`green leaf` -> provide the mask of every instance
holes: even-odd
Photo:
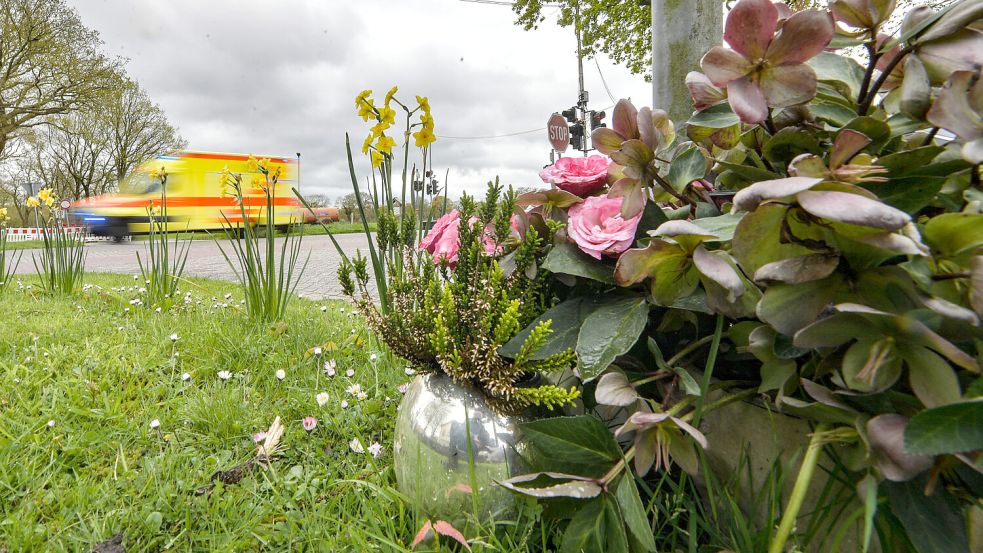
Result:
[[[899,518],[908,537],[919,553],[970,553],[969,545],[964,516],[957,502],[943,486],[936,486],[934,492],[928,496],[924,492],[927,480],[924,475],[905,482],[894,482],[886,481],[882,483],[887,493],[891,510]]]
[[[615,441],[611,431],[597,418],[587,415],[568,417],[557,417],[519,423],[529,446],[540,453],[544,457],[533,456],[533,463],[547,470],[556,469],[568,473],[580,474],[592,477],[600,477],[616,462],[621,459],[621,450]]]
[[[574,514],[563,536],[559,551],[561,553],[605,553],[606,503],[603,496],[589,501]]]
[[[818,81],[831,83],[841,92],[847,92],[846,97],[853,99],[858,98],[864,74],[863,68],[854,60],[848,57],[826,52],[822,52],[807,62],[815,71]]]
[[[945,179],[941,177],[925,176],[915,176],[911,177],[894,177],[883,183],[861,183],[865,188],[877,194],[880,199],[886,204],[911,214],[915,213],[923,208],[932,201],[944,185]]]
[[[801,130],[794,127],[786,127],[778,132],[764,143],[762,150],[763,156],[770,161],[784,167],[794,158],[805,153],[820,154],[822,150],[818,141],[813,133]]]
[[[949,363],[939,355],[924,347],[906,347],[903,352],[903,356],[908,367],[910,385],[916,396],[925,406],[930,408],[952,403],[959,401],[961,394],[957,375]]]
[[[684,151],[678,155],[672,160],[668,176],[669,181],[673,188],[678,192],[684,191],[689,184],[695,180],[701,179],[705,176],[706,170],[706,159],[699,148],[692,147]]]
[[[924,239],[932,249],[945,256],[954,256],[974,249],[983,246],[983,215],[970,213],[945,213],[932,218],[926,223],[923,233]]]
[[[715,129],[723,129],[740,124],[740,118],[733,112],[728,103],[725,102],[708,108],[692,116],[686,125]]]
[[[605,534],[604,553],[628,553],[628,544],[625,526],[620,510],[615,500],[607,495],[604,496],[605,512]]]
[[[875,154],[891,139],[891,130],[886,122],[867,116],[855,117],[842,128],[855,130],[870,138],[872,143],[865,149]]]
[[[944,149],[938,146],[925,146],[909,150],[907,150],[883,156],[876,160],[877,165],[884,167],[888,170],[890,176],[905,176],[916,170],[921,168],[927,165],[941,153]]]
[[[630,473],[622,477],[615,491],[615,496],[625,523],[629,532],[629,537],[634,546],[631,550],[635,553],[649,553],[657,550],[652,529],[650,525],[633,479]]]
[[[842,285],[842,277],[835,275],[825,279],[797,284],[773,284],[766,289],[756,309],[759,318],[770,324],[780,332],[790,336],[814,322],[822,311],[830,304]]]
[[[733,213],[712,217],[705,217],[694,219],[691,222],[716,237],[716,240],[723,241],[729,241],[732,239],[737,226],[746,214],[741,212],[739,213]]]
[[[635,344],[648,322],[648,305],[642,296],[629,296],[604,304],[596,310],[583,322],[577,341],[576,350],[580,363],[581,376],[586,382],[598,376],[619,355],[626,352]]]
[[[545,499],[563,497],[568,497],[578,499],[586,499],[595,497],[601,494],[602,488],[592,479],[579,476],[552,472],[539,472],[514,477],[497,483],[511,491],[527,496]]]
[[[573,275],[609,284],[614,284],[614,268],[599,262],[583,252],[575,245],[568,242],[560,242],[553,247],[542,264],[543,268],[554,273]]]
[[[915,454],[935,455],[957,453],[983,449],[983,411],[983,399],[953,403],[925,410],[912,417],[905,434],[905,444],[908,451]]]
[[[584,320],[603,303],[599,297],[578,297],[566,301],[550,309],[517,334],[513,339],[499,348],[498,352],[502,357],[513,358],[517,355],[531,332],[540,322],[551,321],[551,333],[544,346],[530,358],[534,360],[540,360],[576,348],[577,338]]]

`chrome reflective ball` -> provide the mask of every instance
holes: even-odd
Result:
[[[514,520],[517,505],[514,495],[494,483],[527,472],[521,457],[523,445],[518,435],[518,424],[525,418],[500,415],[491,409],[482,393],[475,388],[458,384],[444,374],[418,375],[410,386],[399,408],[395,427],[394,466],[399,490],[411,500],[415,508],[425,517],[460,524],[471,514],[480,520]]]

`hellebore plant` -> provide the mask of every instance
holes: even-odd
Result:
[[[534,473],[502,483],[516,492],[544,499],[562,497],[577,500],[562,542],[579,551],[655,551],[650,522],[642,516],[635,480],[675,463],[691,474],[702,469],[701,455],[713,455],[714,435],[700,425],[705,413],[743,399],[810,421],[813,430],[798,473],[781,514],[761,522],[772,553],[812,536],[811,550],[828,548],[855,523],[861,527],[859,548],[869,551],[876,527],[882,549],[903,541],[920,553],[971,550],[966,513],[980,505],[983,413],[983,187],[980,176],[983,153],[983,2],[960,0],[940,10],[913,8],[894,37],[882,29],[895,7],[891,0],[835,0],[829,8],[794,12],[765,0],[738,0],[726,19],[725,45],[712,48],[686,80],[697,112],[676,128],[661,111],[617,102],[611,127],[594,131],[593,147],[611,158],[605,186],[574,190],[563,173],[577,174],[571,162],[542,171],[557,188],[525,194],[517,199],[532,227],[559,227],[538,266],[554,274],[557,303],[526,327],[553,321],[543,350],[574,349],[587,407],[625,410],[616,434],[630,444],[625,452],[603,422],[590,416],[564,417],[525,424]],[[809,515],[801,511],[811,482],[831,472],[846,485],[847,505],[825,496]],[[835,51],[854,45],[867,48],[865,64]],[[811,518],[842,507],[856,512],[851,518]],[[520,344],[512,339],[498,351],[518,357]],[[562,447],[563,436],[578,436],[578,447]]]

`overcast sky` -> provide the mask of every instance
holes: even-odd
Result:
[[[574,31],[549,22],[529,33],[514,25],[514,14],[508,6],[449,0],[207,0],[72,0],[85,24],[101,33],[107,52],[128,58],[128,70],[163,108],[193,149],[279,155],[302,154],[302,187],[307,193],[320,192],[335,198],[351,191],[344,150],[345,132],[351,133],[358,173],[367,175],[368,161],[357,151],[370,127],[354,114],[354,95],[368,87],[381,99],[392,84],[400,86],[397,96],[411,101],[415,94],[429,96],[439,139],[434,145],[434,166],[443,181],[444,170],[449,168],[451,196],[478,191],[495,175],[516,186],[541,185],[537,172],[548,160],[549,148],[544,130],[504,138],[456,139],[448,137],[483,137],[544,128],[549,115],[573,105],[578,94]],[[604,59],[597,60],[613,98],[632,97],[638,106],[651,104],[651,85]],[[594,110],[612,105],[593,59],[584,62],[586,87]]]

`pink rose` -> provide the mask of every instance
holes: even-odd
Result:
[[[502,254],[504,250],[504,244],[496,244],[494,233],[494,225],[488,224],[485,228],[482,237],[482,243],[485,254],[492,256],[497,256]],[[520,228],[517,216],[513,214],[510,219],[510,228],[511,226],[510,238],[520,242],[524,235]],[[473,218],[469,223],[473,225],[477,218]]]
[[[583,202],[573,205],[568,212],[568,234],[581,250],[597,259],[601,259],[602,254],[616,256],[631,247],[642,213],[625,220],[620,213],[623,198],[610,198],[606,196],[586,197]]]
[[[563,190],[582,197],[586,196],[600,189],[605,185],[610,161],[606,156],[592,155],[586,158],[568,157],[560,158],[553,165],[542,170],[540,176],[544,182],[552,184]]]
[[[441,217],[437,220],[432,228],[420,243],[420,248],[427,251],[432,255],[434,262],[439,264],[445,258],[452,268],[458,261],[460,212],[455,209]]]

